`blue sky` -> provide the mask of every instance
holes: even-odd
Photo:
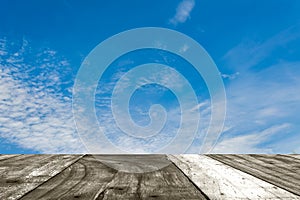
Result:
[[[72,113],[72,89],[76,75],[84,59],[94,47],[109,37],[126,30],[142,27],[160,27],[172,29],[188,35],[204,47],[216,64],[224,82],[227,98],[227,113],[223,131],[213,151],[220,153],[300,153],[300,92],[300,4],[298,0],[279,1],[238,0],[224,1],[197,0],[109,1],[33,1],[14,1],[2,0],[0,8],[0,153],[81,153],[87,151],[76,131]],[[134,66],[149,61],[171,65],[187,77],[196,92],[199,103],[199,111],[203,117],[199,132],[205,130],[210,114],[210,103],[208,91],[203,81],[184,60],[165,52],[160,52],[147,50],[122,56],[112,64],[101,81],[106,88],[97,87],[96,96],[96,111],[99,122],[107,129],[108,137],[115,144],[129,151],[143,152],[152,148],[145,143],[137,145],[138,141],[123,137],[116,127],[109,111],[109,98],[115,82],[125,71]],[[156,141],[169,142],[179,124],[178,103],[175,95],[166,88],[156,85],[150,85],[141,88],[134,93],[130,103],[131,116],[137,124],[143,126],[149,123],[148,111],[151,104],[161,103],[170,114],[164,130]],[[203,139],[200,135],[195,140],[189,151],[194,153]]]

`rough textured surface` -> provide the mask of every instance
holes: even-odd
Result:
[[[120,171],[132,173],[141,173],[155,171],[163,168],[171,164],[171,163],[168,159],[167,160],[165,155],[156,154],[152,154],[144,155],[138,154],[140,155],[128,155],[130,156],[122,155],[93,155],[95,158],[104,164],[117,170]]]
[[[169,155],[170,160],[176,164],[206,195],[211,199],[300,199],[299,197],[287,191],[267,182],[257,178],[251,175],[231,167],[209,157],[202,155]]]
[[[300,155],[181,155],[64,155],[0,155],[0,199],[31,199],[89,199],[93,200],[106,199],[225,199],[300,199],[299,191]]]
[[[5,162],[1,162],[0,166],[7,166],[6,169],[14,163],[15,168],[11,168],[10,172],[21,179],[25,178],[26,182],[7,183],[7,177],[4,177],[1,186],[1,199],[84,199],[206,199],[205,197],[176,166],[169,161],[165,155],[145,155],[141,157],[136,155],[118,156],[113,155],[109,156],[91,155],[87,155],[82,158],[74,155],[75,161],[67,166],[60,161],[67,155],[23,155],[19,157],[12,157]],[[120,168],[128,168],[124,171],[131,171],[135,170],[139,173],[130,173],[115,169],[111,167]],[[58,165],[56,169],[59,173],[53,171],[52,165],[55,163]],[[149,170],[150,169],[155,171],[145,173],[141,173],[143,169]],[[46,170],[45,166],[48,166],[49,171],[45,170],[41,173],[41,168]],[[158,166],[166,166],[166,167],[156,170]],[[27,174],[35,174],[35,178],[31,176]],[[26,167],[25,171],[21,168]],[[45,176],[40,177],[41,174]]]
[[[6,159],[0,161],[0,199],[17,199],[50,179],[52,177],[59,173],[64,169],[68,167],[82,157],[78,155],[20,155],[18,156],[13,156]]]
[[[210,157],[235,168],[248,173],[260,179],[262,179],[277,186],[287,190],[295,194],[300,195],[300,160],[299,156],[287,155],[277,155],[253,154],[251,155],[209,155]]]

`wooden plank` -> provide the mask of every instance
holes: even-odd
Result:
[[[109,183],[108,188],[98,196],[104,199],[167,199],[206,199],[206,197],[191,183],[187,177],[183,174],[172,164],[165,168],[161,170],[153,172],[132,174],[133,173],[118,172],[111,183]]]
[[[17,154],[0,154],[0,162],[4,160],[5,160],[9,159],[13,157],[20,156]]]
[[[246,173],[231,167],[209,157],[202,155],[192,155],[174,155],[176,156],[168,155],[169,159],[179,167],[210,199],[300,199],[299,196],[293,194],[287,191],[255,177]]]
[[[285,156],[293,157],[294,158],[300,160],[300,154],[286,154]]]
[[[206,199],[202,194],[173,164],[160,170],[146,173],[131,173],[115,170],[121,165],[123,167],[136,169],[136,165],[141,169],[143,164],[141,161],[133,162],[138,157],[125,155],[119,156],[92,156],[90,155],[83,158],[66,169],[61,173],[47,181],[39,187],[23,196],[21,200],[38,199],[46,200],[55,199],[91,199],[95,200],[106,199]],[[160,156],[160,161],[170,163],[166,158],[166,156]],[[145,158],[144,165],[148,164],[151,165]],[[105,159],[106,164],[103,164],[100,159]],[[154,162],[153,166],[157,166]],[[111,158],[110,163],[109,158]]]
[[[20,162],[30,159],[33,159],[33,161],[35,160],[37,155],[27,154],[21,154],[12,156],[8,155],[4,156],[4,158],[5,159],[1,160],[1,165],[9,164],[8,165],[11,163]],[[42,156],[44,155],[40,155],[38,156]]]
[[[244,154],[246,155],[255,157],[260,158],[269,159],[271,163],[272,162],[280,162],[286,166],[292,164],[296,163],[300,164],[300,155],[277,154]],[[241,156],[240,154],[239,156]]]
[[[158,170],[171,164],[171,162],[167,159],[165,155],[155,154],[135,154],[133,155],[93,155],[95,158],[99,160],[106,165],[111,167],[120,171],[131,173],[140,173],[149,172],[153,171]]]
[[[52,178],[47,181],[34,190],[25,195],[20,199],[29,199],[27,200],[36,199],[93,199],[98,194],[99,190],[104,190],[104,187],[111,181],[117,171],[104,165],[99,161],[92,156],[85,156],[77,162],[72,165],[68,168],[64,170],[59,174]]]
[[[300,195],[300,181],[299,174],[300,164],[298,159],[294,159],[294,163],[292,156],[290,162],[286,157],[284,160],[283,156],[269,155],[215,155],[211,154],[210,157],[229,165],[235,168],[246,172],[254,176],[264,180],[284,189],[289,191],[297,195]]]
[[[112,181],[108,185],[106,189],[99,194],[99,197],[106,199],[207,199],[190,181],[176,166],[167,159],[166,155],[155,155],[121,155],[97,156],[103,163],[118,170],[118,172]]]
[[[1,171],[0,178],[0,199],[17,199],[29,191],[32,190],[53,176],[54,176],[73,163],[81,157],[80,155],[20,155],[6,160],[0,161],[0,167]]]
[[[258,162],[256,163],[261,163],[264,167],[269,169],[273,171],[273,175],[275,174],[280,176],[281,180],[283,174],[284,178],[284,179],[291,183],[298,184],[300,190],[300,184],[299,186],[300,180],[300,160],[296,159],[295,158],[283,155],[262,155],[258,154],[256,155],[243,155],[243,157],[251,159],[253,159]]]

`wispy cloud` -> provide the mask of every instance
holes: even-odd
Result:
[[[284,123],[286,124],[275,125],[268,128],[264,130],[238,136],[225,138],[219,142],[215,148],[213,149],[212,153],[235,153],[239,154],[244,153],[274,153],[273,147],[261,146],[261,144],[267,141],[272,137],[276,136],[276,134],[280,134],[290,128],[290,124]]]
[[[239,74],[239,72],[235,72],[237,73],[229,74],[221,74],[221,77],[225,79],[230,79],[231,80],[237,78],[237,77]]]
[[[300,84],[300,60],[278,60],[259,70],[251,70],[270,56],[275,49],[282,45],[284,41],[277,42],[282,36],[286,43],[298,39],[296,28],[290,28],[265,41],[251,43],[256,45],[251,45],[250,52],[254,62],[242,53],[248,51],[250,47],[243,42],[229,51],[223,58],[240,73],[222,74],[223,78],[229,82],[226,86],[228,100],[227,119],[224,132],[213,152],[224,153],[288,153],[300,151],[298,142],[300,125],[299,126],[300,98],[299,92]],[[17,51],[12,51],[7,41],[3,38],[0,43],[0,137],[22,147],[46,153],[64,153],[84,152],[85,150],[76,133],[72,115],[71,96],[70,92],[72,85],[69,81],[73,79],[68,76],[70,65],[66,60],[58,56],[56,52],[50,49],[34,50],[30,48],[28,42],[24,40]],[[155,151],[155,147],[164,145],[171,140],[177,130],[181,114],[179,108],[169,108],[168,119],[170,123],[166,126],[165,133],[151,140],[141,140],[120,134],[112,115],[105,112],[110,107],[111,99],[104,95],[102,101],[96,104],[103,114],[98,119],[108,137],[118,146],[130,152],[150,152]],[[198,153],[205,132],[211,116],[209,99],[203,99],[202,103],[191,107],[194,111],[201,110],[201,121],[196,140],[190,149],[188,153]],[[161,73],[155,77],[175,86],[180,83],[173,73]],[[123,72],[116,72],[111,81],[105,83],[105,88],[101,88],[100,95],[111,91]],[[137,119],[147,125],[148,113],[144,110],[137,111]],[[139,104],[135,104],[135,109],[139,109]],[[143,79],[142,83],[150,82]],[[184,131],[189,132],[188,126]],[[255,57],[255,52],[260,55]]]
[[[102,105],[100,115],[98,118],[100,123],[106,134],[112,143],[126,151],[138,153],[145,152],[158,152],[159,148],[166,147],[174,138],[181,127],[182,134],[186,134],[186,138],[195,133],[195,137],[203,139],[205,132],[205,125],[207,125],[210,118],[210,111],[207,111],[207,107],[210,105],[208,101],[203,102],[198,105],[184,105],[180,104],[180,106],[189,107],[189,109],[184,110],[185,116],[185,126],[180,127],[182,112],[177,104],[173,105],[173,100],[168,99],[168,102],[163,102],[162,104],[167,110],[167,120],[162,130],[153,137],[141,138],[132,137],[123,133],[117,126],[114,118],[110,112],[112,105],[109,98],[105,103],[100,96],[97,105]],[[185,91],[184,83],[178,73],[173,70],[162,69],[153,71],[153,68],[148,68],[146,77],[138,73],[131,72],[133,76],[138,74],[140,75],[137,79],[122,76],[123,80],[121,85],[122,89],[118,92],[123,93],[125,88],[131,85],[142,85],[156,82],[168,88],[172,88],[176,90],[174,91],[177,95],[178,101],[181,100],[183,104],[189,103],[181,99]],[[149,122],[149,110],[148,100],[144,97],[142,101],[135,101],[130,108],[131,114],[135,124],[137,122],[144,124],[144,130],[148,130],[146,126]],[[160,95],[166,91],[165,89],[156,86],[146,87],[147,93],[153,104]],[[114,87],[118,80],[112,78],[110,82],[107,82],[103,88],[99,88],[96,95],[103,95],[103,91],[113,91],[104,88],[107,87]],[[203,114],[201,117],[201,124],[198,131],[193,129],[196,120],[199,120],[194,113],[198,113],[200,109]],[[117,117],[120,119],[119,124],[127,124],[128,117],[123,113],[119,113]],[[173,153],[176,152],[176,147],[182,153],[182,147],[187,146],[186,141],[183,140],[181,146],[177,147],[173,145],[169,146],[169,148],[174,146]],[[199,153],[199,148],[195,149],[194,153]],[[201,141],[198,140],[197,146],[201,146]],[[179,93],[176,91],[182,91]],[[125,99],[124,102],[128,102]],[[130,130],[136,130],[131,128]],[[150,132],[153,134],[156,132]]]
[[[21,41],[20,47],[16,52],[12,52],[9,41],[2,39],[0,46],[1,57],[0,64],[0,137],[23,148],[45,153],[77,153],[85,151],[79,139],[76,135],[72,114],[71,99],[68,93],[70,86],[64,87],[62,86],[71,84],[63,78],[69,73],[69,63],[64,59],[56,55],[56,52],[48,49],[38,50],[32,50],[26,40]]]
[[[299,137],[299,129],[300,95],[298,91],[300,87],[300,80],[299,76],[300,72],[300,60],[294,58],[290,60],[288,58],[284,59],[278,56],[290,51],[295,51],[292,46],[290,50],[288,44],[293,41],[297,43],[300,39],[299,26],[293,26],[262,42],[243,42],[229,51],[224,57],[225,61],[228,65],[228,68],[232,68],[240,72],[238,76],[230,79],[229,75],[223,78],[228,78],[226,90],[227,90],[227,113],[226,126],[231,127],[231,129],[223,133],[223,140],[219,142],[214,151],[221,153],[271,153],[290,153],[299,148],[299,142],[295,142],[291,143],[289,138],[294,138]],[[272,130],[277,134],[265,134],[267,130]],[[282,50],[282,54],[278,54],[278,49]],[[284,145],[287,141],[291,145]],[[264,144],[268,142],[267,146]]]
[[[299,39],[300,37],[300,24],[297,24],[286,29],[280,32],[275,35],[264,41],[259,40],[245,39],[239,44],[235,47],[230,50],[224,55],[224,59],[230,66],[230,68],[239,69],[240,72],[246,70],[259,64],[264,60],[273,55],[274,51],[278,48],[283,47],[287,48],[287,44]]]
[[[178,25],[177,24],[186,22],[186,21],[190,16],[190,14],[193,9],[195,5],[195,1],[193,0],[182,0],[177,7],[175,15],[169,20],[170,23],[174,25]]]

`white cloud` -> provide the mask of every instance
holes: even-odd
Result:
[[[282,49],[282,56],[287,51],[283,48],[293,41],[299,41],[299,26],[293,26],[262,42],[243,42],[236,47],[228,51],[224,57],[225,61],[228,65],[228,68],[231,68],[242,73],[232,79],[228,76],[222,78],[230,78],[226,86],[227,95],[227,117],[225,125],[231,127],[231,129],[223,132],[222,136],[223,140],[219,142],[214,151],[221,153],[232,152],[239,153],[248,152],[265,153],[269,152],[278,153],[290,153],[298,150],[299,142],[290,142],[290,138],[295,138],[299,137],[299,130],[300,94],[298,91],[300,87],[300,80],[299,76],[300,72],[300,60],[289,61],[289,60],[278,59],[278,52],[274,50]],[[288,123],[290,127],[283,129],[276,134],[265,134],[265,131],[259,130],[269,130],[275,127],[281,127],[281,125]],[[291,45],[290,51],[296,50]],[[266,141],[269,141],[268,146],[264,145]]]
[[[231,49],[225,57],[241,74],[222,74],[223,78],[229,79],[227,90],[228,103],[227,118],[223,135],[213,152],[224,153],[274,153],[300,151],[297,132],[300,108],[299,106],[300,98],[299,92],[300,84],[299,71],[300,62],[296,61],[291,62],[283,61],[271,65],[267,68],[256,71],[247,70],[263,61],[280,43],[274,42],[284,36],[289,36],[290,39],[285,39],[286,42],[296,39],[296,35],[285,31],[272,39],[258,43],[256,47],[250,45],[250,53],[254,60],[249,59],[243,52],[248,52],[248,45],[240,44],[238,50]],[[27,41],[18,52],[10,52],[5,39],[0,41],[0,136],[23,147],[46,153],[61,153],[84,152],[83,147],[76,134],[72,116],[71,97],[65,93],[70,93],[72,87],[62,88],[61,84],[67,84],[64,79],[64,71],[68,69],[68,61],[58,57],[56,52],[52,50],[47,50],[31,55],[37,61],[25,62]],[[113,119],[108,114],[101,117],[102,126],[115,140],[115,144],[123,147],[131,152],[144,152],[154,147],[158,144],[164,145],[164,142],[169,140],[172,135],[166,135],[148,144],[120,135],[115,135],[115,125]],[[201,125],[196,141],[189,152],[197,153],[207,125],[210,119],[210,105],[207,99],[192,109],[196,110],[201,109]],[[169,113],[171,122],[169,133],[173,134],[176,130],[174,125],[180,116],[178,110],[174,109]],[[175,75],[168,73],[161,73],[158,77],[173,85],[179,84]],[[106,84],[107,88],[102,91],[104,93],[112,88],[119,77],[120,73],[111,82]],[[275,137],[285,137],[289,138],[281,141],[271,141]],[[106,99],[102,106],[110,104],[110,99]],[[271,140],[270,146],[263,144]],[[292,138],[290,132],[296,133]],[[297,31],[291,28],[292,33]],[[260,56],[255,56],[256,52]],[[148,80],[143,80],[146,84]]]
[[[258,146],[261,144],[269,140],[271,137],[277,135],[275,134],[280,134],[287,129],[290,128],[290,124],[285,123],[280,125],[275,125],[262,131],[258,131],[250,134],[242,135],[229,138],[225,138],[216,145],[212,152],[213,153],[235,153],[239,154],[244,153],[274,153],[273,149],[269,147],[269,148],[265,146],[261,147]]]
[[[287,48],[287,44],[291,43],[300,38],[300,25],[296,25],[288,28],[280,32],[275,35],[264,41],[261,41],[249,39],[245,39],[239,44],[227,52],[224,56],[224,58],[231,68],[237,69],[241,72],[259,64],[262,61],[266,59],[277,49],[281,47]]]
[[[239,74],[239,72],[235,72],[237,73],[229,74],[221,74],[222,78],[232,80],[236,78],[237,78],[237,77]]]
[[[26,149],[30,149],[44,153],[81,153],[85,151],[75,131],[72,113],[71,100],[63,93],[61,85],[63,82],[62,75],[63,77],[68,65],[67,61],[57,57],[55,51],[49,50],[42,52],[32,53],[33,49],[29,55],[26,51],[28,45],[28,41],[23,41],[22,48],[17,52],[12,54],[10,51],[9,43],[1,39],[0,49],[6,57],[3,56],[0,63],[0,137],[21,147]],[[24,63],[23,59],[32,60]]]
[[[278,134],[280,137],[291,138],[298,134],[299,127],[300,97],[298,90],[300,87],[300,78],[294,78],[300,72],[299,68],[300,64],[299,62],[293,62],[291,63],[282,63],[257,72],[250,72],[250,71],[231,81],[227,87],[227,102],[228,106],[227,113],[226,126],[233,127],[228,131],[223,133],[224,138],[230,135],[235,135],[236,139],[232,139],[227,143],[228,145],[223,145],[222,149],[218,147],[218,152],[231,152],[233,147],[237,153],[239,148],[245,153],[247,148],[249,152],[266,152],[263,146],[257,150],[256,145],[264,143],[264,140],[260,140],[259,134],[263,134],[256,130],[266,129],[284,123],[289,123],[290,127],[289,131]],[[291,153],[300,143],[294,143],[290,145],[276,144],[275,140],[269,146],[269,151],[280,153]],[[257,137],[257,142],[253,143],[249,142],[247,145],[243,146],[240,140],[249,138],[249,139]],[[256,136],[243,135],[250,132],[257,132]],[[267,139],[272,140],[273,135],[269,135]]]
[[[190,47],[186,44],[184,44],[179,50],[180,53],[183,53],[187,51]]]
[[[184,23],[190,16],[190,14],[193,9],[195,5],[195,1],[193,0],[182,0],[177,7],[176,12],[176,13],[169,21],[171,24],[176,25],[180,23]]]
[[[117,146],[127,151],[136,153],[145,152],[155,152],[169,143],[173,139],[177,132],[180,124],[180,120],[182,115],[180,107],[173,107],[168,110],[168,121],[165,125],[163,131],[153,138],[142,139],[131,137],[122,133],[116,125],[113,116],[109,115],[110,114],[105,115],[105,109],[110,110],[111,105],[110,100],[105,103],[101,100],[97,104],[102,106],[101,115],[99,118],[100,124],[102,125],[111,141]],[[147,76],[139,76],[139,79],[135,80],[134,78],[125,78],[126,81],[121,84],[121,86],[126,88],[131,84],[146,84],[154,82],[160,83],[169,88],[176,88],[184,93],[183,84],[177,72],[164,69],[157,72],[155,69],[152,74],[148,73]],[[210,103],[206,101],[197,105],[190,105],[190,110],[184,110],[189,114],[185,114],[186,120],[189,124],[182,128],[184,133],[188,135],[195,132],[192,128],[195,121],[195,112],[199,112],[199,108],[207,113],[201,116],[201,131],[209,119],[210,111],[206,111],[209,104]],[[144,112],[139,111],[133,115],[133,119],[138,119],[134,122],[140,121],[138,122],[148,121],[148,112],[142,111]],[[159,90],[166,90],[156,87],[147,88],[147,93],[158,96]],[[117,117],[121,120],[124,120],[120,123],[126,122],[128,117],[119,113]],[[199,132],[196,136],[203,138],[204,131]],[[113,79],[108,85],[110,86],[115,84],[117,80]],[[138,110],[140,104],[144,102],[138,102],[134,105],[138,107],[133,109]],[[187,145],[185,141],[182,141],[182,146]],[[101,90],[99,94],[103,94],[102,88]],[[194,151],[194,153],[199,153],[199,149],[198,151]],[[127,125],[129,123],[123,123]],[[144,130],[147,130],[146,126]],[[137,82],[132,82],[134,80]],[[177,149],[182,149],[181,147]],[[179,93],[175,92],[179,95]]]

